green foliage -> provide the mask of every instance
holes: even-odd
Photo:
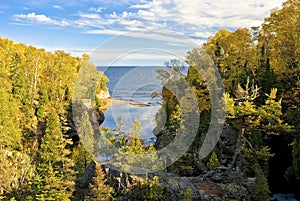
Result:
[[[143,200],[147,201],[148,200],[155,201],[162,200],[163,190],[159,182],[159,178],[156,176],[154,176],[152,180],[149,180],[147,176],[146,182],[145,180],[143,183],[142,181],[140,185],[141,191],[142,196]]]
[[[106,180],[100,164],[96,163],[95,168],[95,172],[91,182],[89,186],[89,191],[88,195],[85,199],[85,200],[90,201],[107,201],[112,199],[112,197],[113,189],[107,185],[105,184]]]
[[[248,89],[246,84],[246,90],[241,89],[244,95],[235,100],[227,93],[225,95],[226,108],[227,112],[228,120],[232,125],[238,131],[241,138],[241,142],[237,144],[238,150],[242,150],[243,156],[247,158],[251,161],[256,163],[257,162],[267,161],[272,155],[269,148],[264,140],[266,136],[273,135],[278,135],[282,131],[288,131],[292,128],[288,124],[283,124],[282,117],[281,104],[281,100],[277,101],[276,98],[277,89],[272,89],[270,95],[265,95],[269,98],[265,101],[265,105],[258,107],[255,105],[254,101],[257,96],[257,89]]]
[[[158,75],[163,85],[163,91],[153,95],[162,97],[162,108],[157,115],[157,127],[154,132],[157,136],[156,148],[163,148],[172,141],[177,134],[182,120],[195,121],[184,114],[182,104],[191,107],[189,98],[177,98],[187,93],[185,82],[189,84],[197,99],[199,110],[194,112],[200,116],[198,134],[189,151],[167,169],[181,175],[195,171],[197,149],[201,144],[201,140],[208,128],[211,116],[210,96],[207,83],[217,81],[210,78],[216,73],[208,61],[212,60],[218,69],[227,92],[225,95],[227,116],[226,122],[229,127],[236,130],[240,136],[234,161],[241,160],[247,168],[249,164],[259,164],[257,168],[250,168],[255,173],[257,186],[255,200],[269,200],[269,191],[264,173],[266,161],[273,155],[267,141],[274,135],[280,134],[291,141],[293,161],[286,173],[290,180],[300,180],[300,139],[299,135],[300,69],[299,13],[300,4],[299,0],[287,0],[280,9],[274,9],[261,26],[252,29],[252,33],[247,29],[239,29],[235,31],[220,30],[203,45],[188,52],[186,60],[190,67],[186,77],[181,71],[182,62],[173,60],[166,64],[171,71],[159,70]],[[109,79],[101,72],[97,73],[87,54],[78,59],[62,51],[51,53],[44,50],[22,44],[15,44],[7,39],[0,38],[0,164],[0,200],[70,200],[74,187],[74,169],[78,177],[82,177],[88,164],[92,161],[95,148],[93,129],[87,112],[81,113],[82,119],[79,131],[81,138],[85,143],[85,148],[81,144],[74,146],[72,155],[68,148],[72,146],[64,137],[65,131],[61,126],[70,119],[70,103],[73,97],[78,102],[82,99],[94,100],[95,94],[107,89],[105,83]],[[155,166],[161,167],[161,163],[153,146],[146,147],[140,138],[141,132],[140,124],[135,120],[130,133],[126,134],[121,127],[112,132],[106,130],[101,139],[104,143],[101,149],[105,153],[116,158],[120,163],[144,167]],[[211,168],[217,166],[217,155],[213,152],[207,165]],[[156,199],[151,197],[148,190],[144,199]],[[134,158],[139,155],[144,155],[143,160]],[[116,154],[116,148],[122,150],[121,154]],[[78,90],[72,95],[75,85]],[[97,190],[99,186],[95,185],[91,188]],[[75,83],[79,72],[79,81]],[[253,83],[259,84],[260,90]],[[165,125],[160,124],[165,119]]]
[[[155,145],[156,149],[161,149],[171,143],[174,138],[179,135],[179,132],[198,132],[191,129],[191,125],[198,125],[197,118],[190,114],[198,115],[198,107],[196,110],[198,96],[193,95],[198,93],[196,86],[189,89],[188,84],[192,84],[196,83],[201,79],[193,68],[189,68],[188,76],[185,76],[182,72],[178,62],[170,61],[170,71],[160,70],[157,71],[157,76],[163,86],[161,95],[162,97],[162,106],[157,114],[156,119],[157,124],[154,132],[157,138]],[[194,154],[188,153],[187,155],[183,155],[176,163],[168,167],[168,171],[178,174],[180,172],[186,172],[190,173],[193,172],[193,158],[190,158]],[[167,156],[164,160],[168,160],[173,156]],[[207,100],[207,97],[203,98]],[[190,160],[184,160],[188,158]]]
[[[80,140],[86,149],[88,153],[93,154],[94,154],[95,147],[94,132],[87,110],[84,110],[83,114],[82,115],[80,123],[78,127],[78,134],[80,138]]]
[[[216,153],[214,152],[212,152],[212,153],[209,160],[207,164],[207,166],[209,169],[210,170],[211,170],[215,168],[220,166],[221,165],[219,161]]]
[[[72,153],[72,157],[71,157],[74,162],[74,170],[75,170],[77,174],[76,175],[81,178],[83,177],[88,165],[89,164],[93,161],[94,157],[94,156],[89,153],[85,147],[85,146],[82,145],[82,143],[79,143],[75,148],[74,146]]]
[[[225,88],[225,90],[231,94],[235,91],[238,84],[239,83],[245,84],[246,80],[248,76],[255,76],[251,73],[257,68],[256,58],[257,60],[256,49],[252,36],[249,30],[240,28],[234,32],[230,32],[226,30],[220,30],[204,44],[204,49],[207,54],[213,59],[215,64],[218,68],[222,78]]]
[[[20,121],[19,123],[18,114],[18,107],[7,90],[2,86],[0,88],[0,148],[6,148],[18,150],[21,148],[21,131],[19,127]]]
[[[97,87],[96,92],[96,94],[98,94],[102,91],[108,91],[108,89],[106,85],[106,81],[107,82],[109,81],[108,77],[104,75],[104,72],[99,71],[98,74],[99,74],[98,76],[99,78]]]
[[[69,128],[70,116],[70,104],[75,83],[78,72],[82,67],[88,65],[92,66],[87,55],[82,58],[76,58],[62,51],[58,51],[51,53],[44,50],[22,44],[14,44],[11,40],[0,38],[0,79],[1,83],[0,92],[0,156],[1,160],[0,173],[0,196],[20,200],[69,200],[74,189],[75,180],[74,175],[73,163],[70,158],[71,154],[69,148],[73,145],[63,136]],[[76,169],[83,175],[82,164],[82,159],[75,152],[73,155],[77,163]],[[102,76],[98,83],[104,90],[107,79],[103,74],[99,73]],[[87,153],[85,158],[88,163],[91,160]],[[75,145],[74,152],[78,151]]]
[[[181,201],[192,201],[192,198],[190,197],[192,193],[192,189],[188,188],[186,189],[185,190],[181,192],[181,194],[183,197],[183,198],[179,200]]]
[[[194,160],[195,160],[194,156],[190,153],[186,153],[181,157],[174,163],[168,166],[166,169],[169,172],[171,172],[179,176],[187,176],[194,175],[197,170],[193,164]]]
[[[64,138],[61,132],[61,128],[59,118],[55,110],[51,109],[47,117],[47,121],[45,134],[42,139],[40,147],[38,151],[39,157],[37,163],[37,173],[34,178],[33,192],[37,200],[53,199],[54,200],[68,200],[71,196],[75,185],[74,181],[74,177],[73,162],[67,157],[70,155],[70,151],[66,147],[70,142]]]
[[[253,167],[254,170],[256,175],[256,186],[254,194],[254,199],[260,201],[265,201],[270,200],[270,196],[268,195],[272,192],[270,192],[268,183],[266,178],[265,178],[263,173],[259,165],[260,164],[254,164]]]
[[[143,142],[140,137],[141,137],[141,126],[138,120],[135,119],[131,127],[129,136],[122,136],[118,139],[113,141],[118,148],[119,145],[119,151],[114,155],[114,159],[117,165],[124,169],[128,171],[133,167],[138,167],[146,169],[151,169],[155,170],[162,169],[162,163],[157,154],[155,149],[153,145],[145,146]]]

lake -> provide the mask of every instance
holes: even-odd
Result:
[[[135,117],[141,124],[142,130],[142,135],[141,137],[146,145],[153,144],[155,143],[156,138],[152,131],[156,124],[155,119],[156,114],[160,107],[160,100],[151,98],[151,94],[154,92],[161,92],[162,87],[157,77],[156,69],[162,69],[169,70],[164,67],[146,67],[114,66],[109,68],[98,67],[97,69],[104,72],[104,74],[110,79],[106,86],[109,88],[109,92],[113,99],[131,101],[148,104],[145,106],[137,106],[126,104],[114,105],[105,111],[105,119],[101,126],[110,128],[112,131],[116,126],[119,118],[121,116],[125,127],[124,131],[128,133]]]

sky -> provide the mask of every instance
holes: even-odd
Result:
[[[79,56],[85,53],[92,55],[93,62],[97,65],[163,65],[164,61],[174,58],[184,58],[188,50],[200,45],[220,29],[226,29],[233,31],[240,27],[248,28],[261,25],[263,21],[270,13],[271,9],[280,7],[284,0],[205,0],[88,0],[22,0],[0,0],[0,37],[7,38],[19,42],[45,49],[48,51],[63,50],[75,56]]]

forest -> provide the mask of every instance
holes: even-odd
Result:
[[[158,76],[164,86],[162,91],[153,95],[162,98],[162,106],[156,117],[157,127],[153,129],[157,138],[154,145],[146,146],[141,139],[141,125],[136,119],[129,134],[123,134],[121,117],[115,130],[100,127],[104,115],[100,108],[103,103],[94,96],[102,90],[107,91],[106,83],[109,79],[91,63],[89,56],[85,54],[80,57],[74,57],[70,54],[60,50],[53,52],[19,43],[0,37],[0,200],[36,200],[40,201],[51,200],[154,200],[254,200],[263,201],[270,200],[273,193],[295,193],[299,200],[300,172],[300,0],[287,0],[280,8],[274,9],[259,27],[241,28],[234,31],[220,30],[200,47],[196,47],[187,53],[185,62],[189,66],[187,75],[183,74],[176,62],[172,63],[170,71],[158,71]],[[212,90],[216,93],[222,93],[226,118],[223,123],[220,138],[209,155],[203,158],[200,150],[214,114],[212,106]],[[191,132],[190,123],[197,121],[196,137],[186,152],[172,164],[165,166],[166,159],[155,153],[169,144],[179,133],[183,121],[185,133]],[[116,164],[120,164],[124,171],[118,171],[96,160],[94,152],[106,154],[107,159],[113,157]],[[160,170],[141,175],[129,173],[131,166],[152,167]],[[90,107],[79,101],[82,97],[80,93],[73,93],[76,85],[80,86],[85,97],[90,97],[92,101]],[[224,90],[210,84],[217,68]],[[84,83],[76,83],[76,79],[85,66],[90,66],[91,71],[85,72]],[[191,93],[196,94],[197,110],[188,109],[193,107],[185,94]],[[208,55],[215,68],[208,66],[205,59]],[[134,158],[139,154],[147,154],[147,158]],[[182,83],[188,83],[191,89],[189,92]],[[163,117],[167,117],[164,125],[159,125]],[[85,83],[91,83],[92,89],[85,88]],[[177,96],[173,91],[182,91],[181,96]],[[72,119],[75,111],[77,115],[78,119]],[[174,80],[174,74],[180,75]],[[103,143],[99,145],[100,139]]]

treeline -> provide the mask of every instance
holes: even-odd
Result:
[[[89,65],[94,71],[93,77],[97,75],[95,66],[91,64],[87,55],[83,55],[82,58],[74,57],[62,51],[51,53],[44,50],[22,44],[16,44],[7,39],[0,38],[0,161],[0,200],[69,200],[73,197],[75,190],[75,181],[83,175],[87,166],[93,159],[85,150],[82,145],[72,139],[68,132],[75,126],[70,123],[72,120],[72,96],[76,78],[81,67]],[[99,85],[106,91],[105,84],[107,78],[100,73]]]
[[[0,200],[108,200],[115,196],[130,198],[131,193],[144,200],[162,200],[163,190],[157,177],[137,183],[132,189],[113,189],[105,184],[106,178],[100,166],[96,163],[92,179],[88,182],[87,173],[94,159],[93,152],[102,153],[108,158],[114,155],[116,163],[126,170],[132,166],[159,166],[170,172],[183,176],[199,175],[203,171],[225,166],[228,171],[237,175],[234,181],[239,183],[248,178],[255,178],[255,189],[252,190],[251,200],[268,200],[270,191],[267,179],[270,166],[270,160],[278,154],[273,152],[271,141],[279,136],[285,146],[290,148],[287,154],[291,159],[279,177],[285,177],[288,184],[296,190],[300,183],[300,66],[300,0],[287,0],[280,9],[273,10],[260,27],[242,28],[235,31],[220,30],[200,47],[189,51],[185,62],[190,66],[186,77],[175,62],[170,72],[160,71],[159,75],[164,85],[162,93],[162,110],[157,116],[157,127],[154,131],[158,137],[155,146],[146,147],[140,138],[141,130],[139,123],[135,120],[129,135],[123,135],[121,126],[113,132],[103,129],[101,134],[95,132],[98,128],[91,124],[94,113],[77,101],[84,99],[93,99],[97,90],[107,90],[105,84],[107,78],[102,74],[94,75],[94,66],[87,55],[76,58],[62,51],[51,53],[44,50],[22,44],[15,44],[9,40],[0,37]],[[212,75],[216,75],[215,70],[208,65],[211,61],[218,70],[225,90],[222,95],[226,108],[225,135],[221,135],[221,139],[209,156],[203,159],[199,152],[213,116],[211,105],[211,98],[208,83],[215,81]],[[186,154],[173,164],[165,168],[168,159],[160,160],[155,149],[160,149],[166,146],[177,136],[181,134],[182,124],[184,132],[188,133],[191,125],[195,125],[195,115],[199,116],[196,138]],[[74,120],[80,122],[75,132],[85,142],[84,146],[69,135],[72,129],[72,101],[74,97],[78,114]],[[199,107],[197,111],[188,108],[194,108],[189,99],[191,93],[196,95],[196,101]],[[136,160],[135,155],[149,153],[149,158]],[[94,137],[105,142],[107,137],[112,142],[100,146]],[[91,105],[96,107],[101,103],[92,101]],[[191,91],[186,90],[186,82],[190,85]],[[219,88],[214,88],[214,92],[223,92]],[[207,73],[205,80],[200,72]],[[118,183],[116,178],[107,178]],[[77,91],[73,97],[73,91],[76,86]],[[126,174],[118,178],[120,182]],[[175,90],[180,96],[174,95]],[[130,166],[121,166],[125,163]]]
[[[158,125],[156,148],[160,149],[170,143],[179,133],[180,123],[182,119],[180,106],[190,102],[178,99],[178,86],[185,82],[189,84],[197,98],[200,119],[198,133],[194,142],[187,153],[175,163],[166,169],[171,172],[181,175],[197,175],[205,170],[212,169],[221,165],[228,167],[228,171],[232,170],[240,172],[240,179],[251,178],[256,178],[257,189],[253,192],[253,200],[268,200],[270,191],[267,182],[270,158],[277,157],[272,148],[272,139],[280,137],[280,143],[286,143],[283,147],[287,147],[288,152],[275,164],[282,167],[281,175],[271,175],[275,177],[285,178],[285,182],[280,186],[290,185],[290,190],[296,191],[300,183],[300,98],[300,33],[299,29],[300,19],[300,0],[289,0],[282,4],[282,9],[274,9],[270,16],[266,18],[260,27],[240,28],[233,32],[226,30],[220,30],[199,48],[195,48],[187,54],[186,63],[190,66],[187,76],[182,75],[175,61],[172,72],[160,71],[159,76],[165,85],[162,92],[163,102],[161,113],[157,117],[159,123],[167,114],[167,121],[162,128]],[[199,154],[204,138],[210,125],[210,121],[213,115],[211,111],[211,95],[208,86],[210,82],[217,82],[215,75],[214,69],[209,66],[211,61],[218,70],[225,89],[226,120],[223,135],[213,151],[204,161]],[[230,136],[236,136],[231,140],[236,140],[230,149],[226,149]],[[280,164],[287,161],[282,158],[291,158],[288,164]],[[179,75],[175,81],[173,73]]]

